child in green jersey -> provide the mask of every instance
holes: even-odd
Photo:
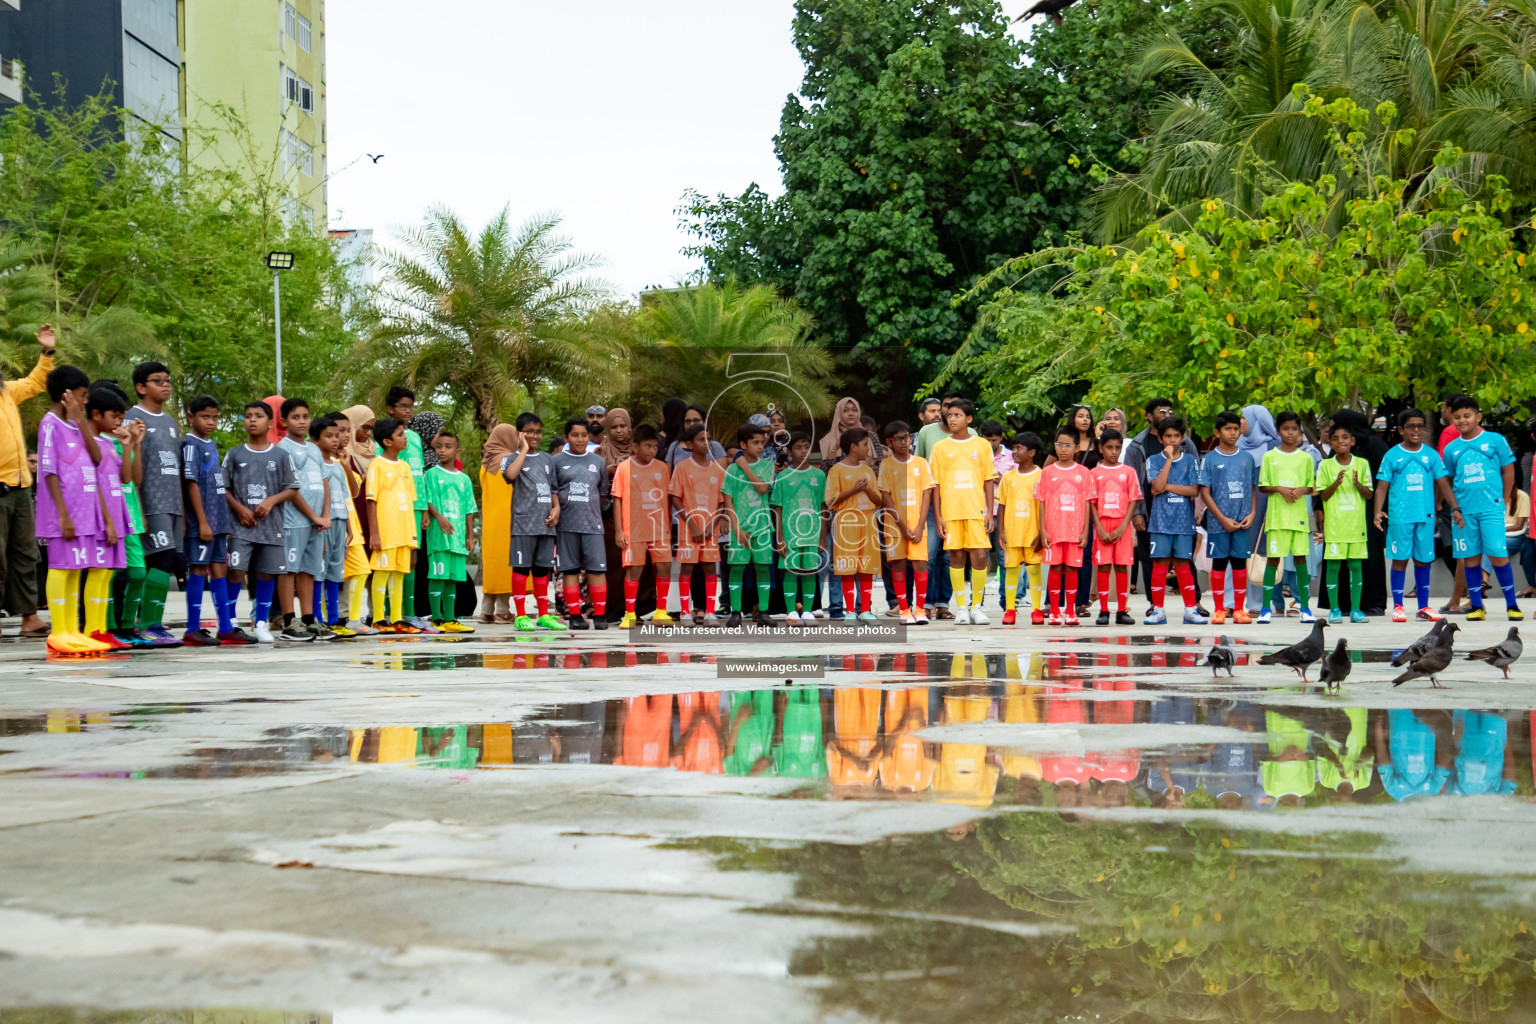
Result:
[[[476,504],[472,482],[466,474],[451,467],[457,463],[460,445],[456,434],[441,430],[431,443],[440,463],[424,472],[427,508],[422,515],[422,535],[426,552],[429,598],[434,626],[445,633],[472,633],[475,629],[458,622],[455,606],[457,583],[468,581],[466,558],[474,550]]]
[[[788,469],[776,476],[771,493],[771,506],[779,510],[777,526],[778,549],[783,561],[787,623],[794,625],[815,623],[811,608],[817,592],[825,532],[822,511],[826,479],[822,471],[810,466],[811,440],[808,434],[797,432],[790,436]]]
[[[1356,440],[1347,427],[1338,425],[1329,433],[1334,456],[1324,461],[1317,470],[1320,529],[1314,537],[1323,544],[1325,584],[1329,602],[1329,623],[1339,623],[1343,617],[1339,608],[1338,583],[1340,565],[1348,563],[1350,586],[1350,622],[1367,622],[1367,618],[1360,609],[1363,582],[1362,567],[1366,552],[1366,508],[1375,495],[1369,465],[1351,454]]]
[[[727,472],[721,488],[729,525],[726,563],[729,569],[728,590],[730,613],[725,626],[735,628],[742,624],[743,580],[749,562],[753,564],[757,593],[757,606],[752,620],[760,626],[775,627],[779,624],[768,615],[774,535],[770,498],[776,476],[773,459],[762,459],[768,436],[768,428],[748,424],[737,433],[738,454]]]
[[[1293,556],[1297,578],[1297,601],[1301,605],[1300,622],[1309,623],[1316,621],[1310,609],[1310,579],[1306,566],[1311,534],[1307,497],[1314,492],[1315,466],[1312,455],[1300,449],[1304,438],[1299,415],[1288,411],[1276,415],[1275,422],[1282,444],[1265,454],[1260,468],[1259,491],[1271,495],[1265,519],[1265,553],[1267,561],[1263,584],[1262,609],[1255,622],[1266,625],[1271,619],[1271,600],[1279,568],[1284,557]]]

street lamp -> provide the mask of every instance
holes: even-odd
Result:
[[[294,262],[294,252],[272,251],[266,255],[266,265],[273,273],[275,338],[276,346],[276,394],[283,394],[282,377],[281,324],[280,289],[279,277],[281,272],[292,269]]]

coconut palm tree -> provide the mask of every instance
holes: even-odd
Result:
[[[586,276],[595,264],[593,258],[572,252],[569,240],[557,234],[558,216],[538,215],[514,230],[505,208],[475,235],[454,212],[440,207],[430,210],[422,227],[403,233],[403,249],[383,254],[381,262],[385,275],[381,324],[356,349],[343,371],[372,399],[379,399],[390,385],[405,382],[425,395],[472,408],[475,426],[487,432],[509,411],[546,388],[559,387],[571,395],[608,394],[624,369],[622,349],[608,332],[590,329],[584,318],[608,295],[604,286]]]
[[[1224,24],[1229,45],[1214,63],[1203,62],[1183,40],[1170,33],[1145,42],[1137,71],[1143,78],[1167,72],[1183,80],[1185,91],[1165,96],[1150,115],[1147,161],[1134,173],[1110,179],[1098,194],[1094,229],[1102,240],[1123,239],[1151,221],[1187,228],[1199,203],[1216,197],[1254,212],[1267,194],[1286,183],[1334,175],[1342,186],[1333,198],[1336,219],[1351,196],[1372,187],[1376,175],[1409,181],[1409,203],[1446,175],[1458,176],[1473,190],[1484,173],[1501,173],[1523,192],[1536,182],[1536,74],[1532,0],[1509,0],[1524,7],[1496,10],[1479,0],[1205,0],[1206,10]],[[1390,102],[1397,112],[1389,124],[1371,123],[1370,167],[1345,167],[1324,119],[1307,116],[1301,86],[1325,101],[1347,96],[1368,111]],[[1437,169],[1436,156],[1447,143],[1464,150],[1458,163]]]
[[[770,285],[743,287],[729,279],[721,284],[708,284],[648,293],[643,299],[636,326],[638,340],[633,350],[629,400],[633,409],[653,411],[669,396],[679,395],[710,409],[710,428],[720,434],[736,429],[752,413],[766,411],[771,405],[784,411],[790,423],[798,426],[807,416],[826,416],[832,405],[830,382],[834,359],[813,335],[815,320],[792,299],[782,299]]]

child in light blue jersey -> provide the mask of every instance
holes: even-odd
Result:
[[[1420,410],[1409,408],[1398,415],[1398,425],[1403,441],[1388,452],[1378,469],[1377,480],[1388,485],[1376,489],[1374,497],[1374,522],[1378,529],[1385,529],[1387,551],[1391,561],[1390,579],[1393,601],[1392,621],[1405,622],[1407,618],[1403,603],[1407,564],[1414,562],[1419,621],[1432,621],[1441,617],[1432,610],[1430,599],[1430,577],[1435,554],[1434,534],[1437,500],[1454,509],[1456,505],[1442,460],[1434,449],[1422,443],[1428,421]]]
[[[1470,603],[1468,621],[1486,619],[1482,591],[1481,561],[1486,554],[1506,601],[1509,620],[1521,620],[1524,616],[1517,603],[1513,571],[1509,563],[1504,521],[1505,509],[1512,508],[1515,458],[1505,437],[1481,429],[1482,414],[1476,398],[1460,394],[1451,400],[1452,419],[1460,434],[1447,445],[1442,456],[1463,521],[1453,529],[1453,552],[1459,560]]]

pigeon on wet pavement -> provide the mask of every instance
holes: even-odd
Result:
[[[1448,667],[1454,656],[1453,644],[1456,627],[1452,625],[1442,632],[1440,642],[1409,665],[1407,670],[1393,680],[1394,687],[1399,686],[1405,682],[1421,678],[1429,678],[1434,688],[1447,688],[1438,683],[1437,675]]]
[[[1261,665],[1284,665],[1291,668],[1300,675],[1303,680],[1307,680],[1306,670],[1324,655],[1323,631],[1327,623],[1320,620],[1314,624],[1309,635],[1301,641],[1274,653],[1262,656],[1258,660]]]
[[[1319,678],[1331,690],[1340,688],[1342,683],[1349,675],[1352,669],[1352,663],[1349,652],[1347,639],[1340,637],[1333,651],[1323,661]]]
[[[1391,662],[1392,667],[1400,667],[1418,659],[1439,642],[1439,638],[1446,627],[1456,628],[1454,624],[1443,618],[1436,621],[1428,632],[1402,650]]]
[[[1519,659],[1523,652],[1523,644],[1517,628],[1510,627],[1506,639],[1494,646],[1470,652],[1466,656],[1467,660],[1485,662],[1501,670],[1505,679],[1510,679],[1509,666]]]
[[[1205,658],[1203,664],[1210,666],[1214,676],[1219,676],[1219,670],[1224,669],[1228,672],[1229,677],[1234,676],[1233,667],[1235,663],[1235,656],[1232,650],[1224,645],[1225,637],[1221,637],[1217,644],[1210,649]]]

